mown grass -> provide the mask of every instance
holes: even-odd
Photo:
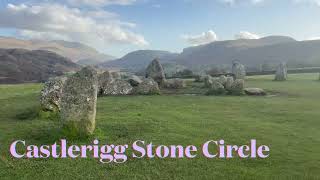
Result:
[[[0,179],[247,179],[320,179],[320,102],[320,81],[316,81],[318,74],[299,75],[290,75],[290,80],[286,82],[272,82],[272,76],[265,76],[249,77],[247,81],[247,87],[262,87],[275,96],[259,97],[235,96],[195,96],[189,94],[197,94],[197,86],[199,91],[203,92],[198,83],[183,91],[189,95],[138,96],[118,97],[103,97],[98,100],[97,117],[97,127],[94,135],[85,139],[71,139],[69,143],[82,144],[90,144],[94,138],[98,138],[101,142],[117,144],[131,143],[136,140],[142,140],[156,144],[197,145],[199,148],[204,141],[224,139],[228,144],[247,144],[250,139],[257,139],[259,144],[264,144],[270,146],[271,152],[269,159],[206,159],[199,154],[195,159],[130,159],[124,164],[101,164],[97,159],[55,159],[40,160],[14,159],[9,155],[8,149],[11,142],[18,139],[24,139],[29,144],[51,144],[63,137],[58,120],[39,113],[38,97],[41,84],[9,85],[0,85]]]

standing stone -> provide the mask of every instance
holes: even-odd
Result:
[[[160,94],[160,90],[157,81],[156,83],[153,79],[149,78],[146,78],[148,79],[144,79],[142,83],[141,83],[136,87],[134,89],[134,94],[143,95],[156,95]]]
[[[243,79],[238,79],[234,81],[229,92],[230,94],[235,95],[243,95],[244,93],[244,88],[245,84],[244,86],[245,83]]]
[[[232,85],[234,82],[234,81],[233,77],[227,77],[226,81],[225,88],[227,91],[231,91]]]
[[[130,95],[132,92],[133,88],[130,84],[130,83],[124,80],[121,80],[117,79],[109,83],[105,86],[103,86],[103,88],[101,92],[101,95],[106,96],[117,96]]]
[[[111,73],[113,78],[114,79],[122,79],[121,74],[122,73],[115,71],[117,72],[113,72]]]
[[[140,77],[136,76],[137,75],[133,75],[129,77],[128,82],[129,82],[131,86],[135,87],[139,85],[139,84],[143,82]]]
[[[81,70],[68,78],[63,87],[61,101],[61,118],[63,125],[70,133],[80,135],[87,135],[92,134],[95,128],[96,106],[97,100],[98,82],[97,71],[91,67],[86,67]]]
[[[208,75],[204,77],[204,81],[205,87],[210,88],[213,81],[213,78],[209,75]]]
[[[46,111],[59,112],[61,109],[61,103],[62,89],[64,84],[67,79],[66,77],[55,77],[57,78],[52,78],[50,79],[45,83],[43,88],[41,92],[40,101],[41,106],[42,110]]]
[[[105,71],[105,72],[99,75],[98,79],[99,85],[98,94],[101,94],[103,89],[109,84],[114,81],[112,74],[108,71]]]
[[[197,75],[195,78],[195,82],[204,82],[205,76],[201,75]]]
[[[246,73],[245,66],[236,61],[233,63],[232,70],[233,75],[234,73],[234,78],[237,79],[245,79],[246,75]]]
[[[165,88],[174,89],[179,89],[184,88],[186,87],[186,83],[183,79],[179,79],[178,78],[174,79],[170,79],[165,81],[164,86]]]
[[[226,91],[223,85],[224,84],[221,84],[218,80],[214,80],[211,85],[208,92],[207,91],[207,95],[221,95],[226,93]]]
[[[220,76],[218,81],[224,86],[226,86],[227,81],[227,77],[223,75]]]
[[[278,67],[277,72],[276,70],[275,81],[286,81],[287,79],[287,68],[286,63],[281,63]]]
[[[162,85],[165,81],[166,80],[164,70],[158,59],[156,59],[152,61],[149,65],[146,70],[146,78],[151,78],[155,80],[159,85]]]

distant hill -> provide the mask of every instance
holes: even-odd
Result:
[[[12,83],[35,82],[43,82],[52,77],[62,75],[67,72],[70,72],[78,70],[81,67],[70,60],[55,53],[47,51],[41,50],[33,50],[33,51],[22,49],[0,49],[0,83]]]
[[[297,41],[289,37],[281,36],[270,36],[264,38],[253,40],[247,40],[219,41],[205,45],[196,47],[186,48],[175,61],[188,67],[218,65],[227,65],[232,63],[232,61],[237,60],[246,65],[248,69],[255,70],[262,66],[275,66],[282,62],[287,62],[289,67],[295,68],[298,67],[303,67],[320,66],[320,41]]]
[[[104,54],[100,53],[93,48],[80,43],[75,42],[61,41],[63,40],[55,41],[50,41],[28,40],[23,40],[14,38],[4,37],[0,37],[0,48],[7,49],[12,49],[17,48],[17,49],[40,50],[45,50],[54,52],[62,56],[66,57],[70,59],[74,62],[78,62],[82,65],[93,65],[107,61],[115,59],[115,58],[109,55]]]
[[[99,67],[106,68],[119,68],[126,69],[132,71],[138,71],[148,66],[148,65],[153,59],[158,58],[160,59],[161,63],[167,63],[174,59],[178,56],[178,54],[169,52],[168,51],[148,50],[138,50],[140,51],[135,51],[130,53],[119,59],[112,61],[107,62],[100,64],[99,63]]]
[[[273,68],[281,62],[287,62],[289,66],[293,68],[302,67],[320,66],[320,40],[308,41],[297,41],[291,37],[281,36],[270,36],[259,39],[245,39],[222,41],[218,41],[203,45],[185,48],[181,54],[176,54],[164,51],[154,51],[150,50],[146,51],[137,51],[130,53],[122,58],[115,61],[106,62],[102,64],[102,67],[115,67],[131,70],[143,69],[153,59],[157,57],[163,63],[176,64],[181,65],[193,70],[197,71],[209,68],[213,66],[218,66],[229,67],[235,59],[244,64],[250,70],[255,71],[262,67],[266,67]]]
[[[76,63],[83,66],[92,65],[96,65],[116,59],[115,57],[107,55],[101,54],[99,55],[98,55],[94,57],[85,58],[81,59],[78,61]]]

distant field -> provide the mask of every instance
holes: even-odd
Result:
[[[97,127],[94,136],[87,139],[75,139],[70,141],[75,144],[90,144],[94,138],[116,144],[129,143],[139,139],[156,144],[175,144],[188,145],[193,144],[199,146],[206,141],[223,139],[230,144],[247,144],[250,139],[257,139],[259,144],[269,145],[272,153],[268,159],[245,160],[236,158],[231,160],[209,159],[199,156],[195,159],[169,160],[129,159],[128,163],[117,165],[100,164],[96,159],[23,160],[16,160],[10,157],[8,149],[11,142],[18,139],[24,139],[29,144],[51,144],[62,138],[57,120],[48,118],[38,113],[39,107],[38,100],[39,92],[41,88],[41,84],[9,85],[0,85],[0,179],[99,179],[245,179],[320,179],[320,87],[319,74],[301,74],[297,75],[289,75],[290,80],[285,82],[272,82],[273,76],[260,76],[248,77],[247,86],[264,88],[271,94],[266,97],[252,97],[210,96],[196,95],[205,91],[199,84],[190,83],[188,89],[177,92],[181,95],[145,96],[111,97],[98,98]]]

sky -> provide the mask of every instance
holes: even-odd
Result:
[[[181,52],[184,48],[222,40],[245,39],[255,39],[272,35],[283,35],[292,37],[298,40],[320,39],[320,0],[40,0],[0,0],[0,36],[7,36],[25,39],[52,40],[62,40],[78,42],[91,46],[101,52],[115,56],[119,58],[132,51],[143,49],[165,50],[173,52]]]

